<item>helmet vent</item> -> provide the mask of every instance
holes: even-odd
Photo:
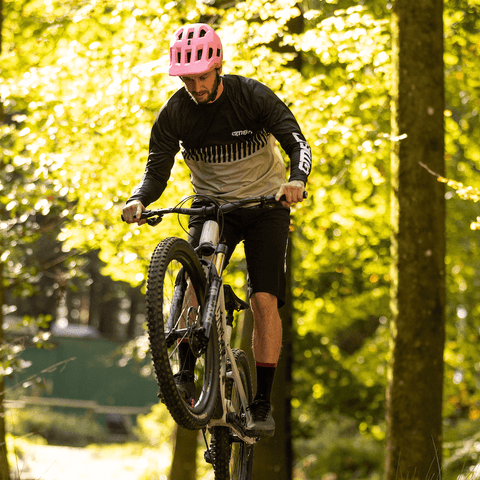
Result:
[[[197,52],[197,61],[200,60],[201,60],[203,52],[203,49],[199,49]]]
[[[206,31],[205,29],[201,29],[199,33],[199,37],[201,38],[205,36],[207,32]]]

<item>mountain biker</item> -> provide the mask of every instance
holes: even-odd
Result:
[[[238,243],[243,240],[248,271],[250,301],[254,318],[254,334],[253,347],[256,365],[257,387],[255,399],[251,406],[252,420],[247,426],[247,432],[253,436],[265,437],[274,435],[275,425],[271,410],[271,391],[282,342],[282,326],[278,310],[285,302],[285,254],[289,227],[290,205],[302,201],[306,181],[311,168],[311,151],[294,116],[285,104],[266,86],[255,80],[235,75],[222,75],[223,51],[221,40],[215,31],[207,24],[191,24],[180,27],[173,36],[170,45],[170,76],[179,76],[184,84],[162,107],[152,127],[145,174],[122,210],[126,222],[142,224],[146,221],[139,218],[146,206],[159,198],[165,189],[176,155],[180,149],[184,159],[191,172],[191,183],[196,194],[212,198],[221,203],[254,196],[275,194],[278,201],[283,194],[286,198],[274,208],[241,208],[225,215],[223,237],[228,246],[229,258]],[[193,380],[194,357],[187,344],[181,344],[180,357],[186,368],[174,378],[178,388],[187,401],[196,389]],[[196,247],[201,231],[202,220],[192,217],[189,222],[189,241]],[[290,158],[290,176],[287,182],[285,163],[276,144],[276,139]]]

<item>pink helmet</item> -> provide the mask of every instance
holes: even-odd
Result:
[[[210,70],[213,66],[222,62],[223,54],[223,50],[220,38],[210,26],[206,24],[197,23],[183,26],[175,32],[170,43],[170,64],[169,73],[171,76],[192,75],[201,74]]]

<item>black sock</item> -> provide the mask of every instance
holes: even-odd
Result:
[[[255,400],[261,400],[266,401],[270,403],[271,392],[273,384],[276,367],[274,364],[259,364],[257,363],[256,367],[257,385],[257,389],[255,397]]]

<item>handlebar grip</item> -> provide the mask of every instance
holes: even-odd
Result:
[[[303,197],[304,199],[308,198],[308,193],[305,189],[303,193]],[[284,194],[279,198],[281,199],[278,201],[282,202],[280,201],[285,201],[286,199],[285,194]]]
[[[144,218],[148,218],[148,215],[150,212],[150,210],[144,210],[141,215],[141,219]],[[123,222],[127,222],[126,221],[124,217],[122,213],[121,215],[121,219]],[[145,215],[146,213],[147,215]],[[135,219],[135,216],[134,217]]]

